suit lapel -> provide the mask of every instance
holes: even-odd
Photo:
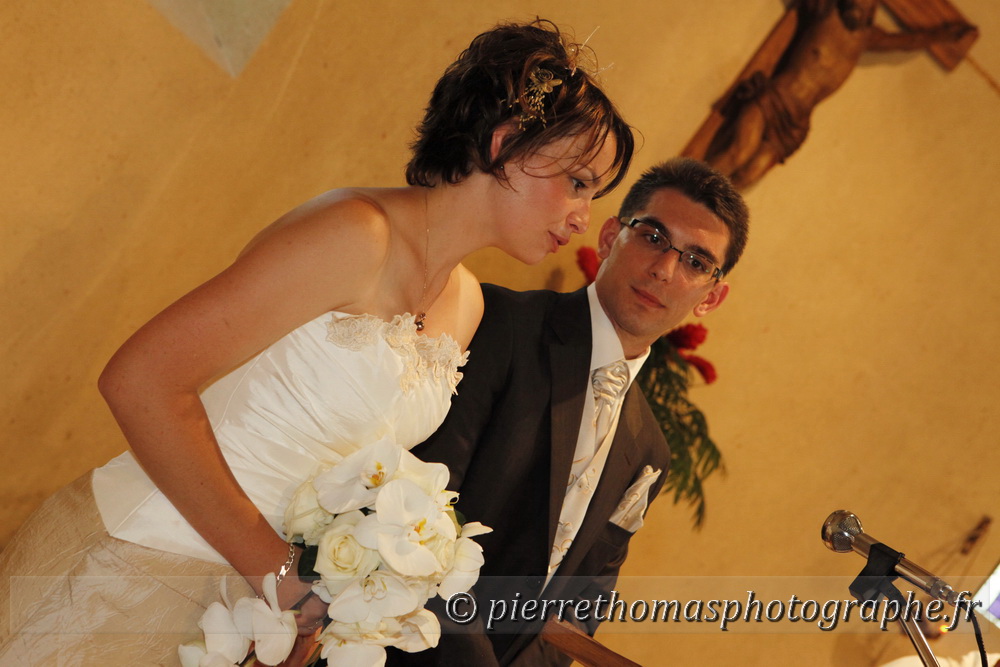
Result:
[[[560,296],[553,308],[550,320],[549,356],[551,384],[551,445],[548,528],[548,547],[554,543],[555,534],[569,476],[586,398],[588,375],[592,344],[588,301],[585,289],[573,293]]]

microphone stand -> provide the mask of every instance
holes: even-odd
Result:
[[[870,546],[867,564],[848,589],[860,602],[877,601],[881,595],[899,604],[901,612],[896,618],[909,638],[925,667],[941,667],[916,620],[910,616],[904,597],[892,582],[896,579],[895,566],[903,558],[903,554],[888,547],[880,542]]]

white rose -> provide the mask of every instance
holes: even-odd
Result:
[[[284,520],[284,531],[289,540],[301,535],[306,545],[315,545],[318,541],[324,530],[333,521],[334,516],[322,508],[319,503],[316,489],[310,479],[299,486],[285,511]]]
[[[439,568],[438,572],[445,573],[452,569],[455,556],[455,540],[441,535],[436,535],[423,544],[435,555],[439,564]]]
[[[323,584],[334,597],[352,582],[365,577],[379,565],[380,559],[378,552],[361,546],[353,535],[355,526],[365,516],[359,511],[355,510],[337,516],[319,539],[315,570],[320,574]]]

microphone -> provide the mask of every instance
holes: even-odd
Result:
[[[867,559],[872,546],[881,542],[864,532],[860,521],[854,513],[844,510],[839,510],[832,513],[822,525],[822,541],[833,551],[843,553],[853,551]],[[960,596],[943,580],[905,558],[900,552],[900,557],[894,568],[894,572],[933,597],[944,601],[954,606],[958,605]]]

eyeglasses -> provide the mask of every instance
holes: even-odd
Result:
[[[686,279],[692,282],[707,282],[720,279],[724,275],[722,269],[712,260],[696,252],[682,250],[672,245],[666,236],[663,229],[657,225],[642,219],[619,219],[622,225],[629,228],[629,241],[642,249],[652,253],[666,253],[672,250],[677,252],[679,256],[679,264]]]

